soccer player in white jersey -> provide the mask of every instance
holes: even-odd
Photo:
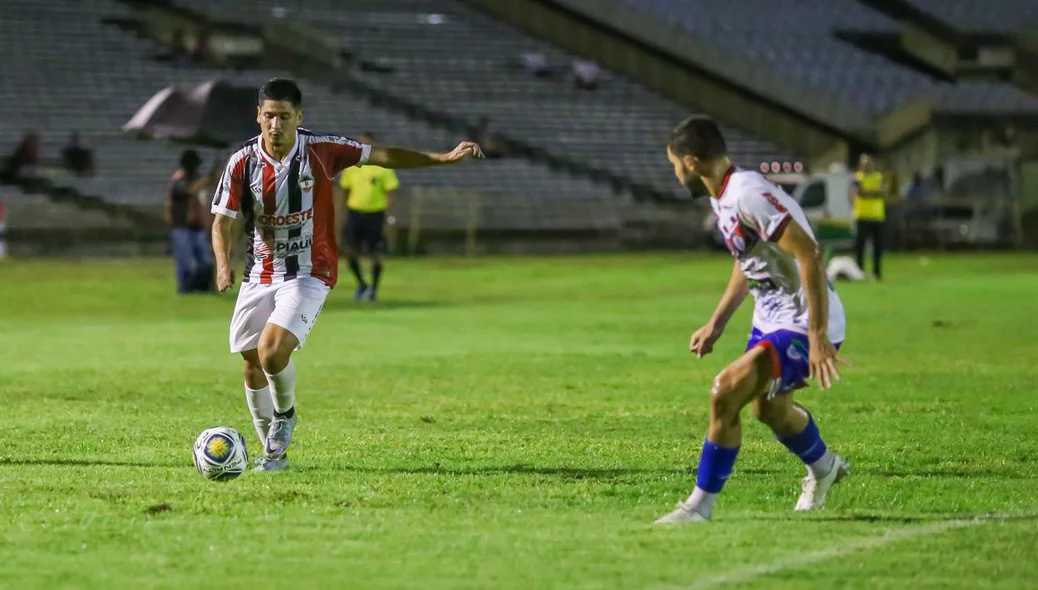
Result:
[[[247,237],[246,265],[230,326],[230,349],[243,356],[246,398],[257,433],[264,445],[264,456],[259,459],[257,470],[270,471],[287,467],[287,449],[296,425],[296,371],[290,355],[302,346],[338,276],[337,219],[342,218],[341,205],[333,194],[334,177],[347,167],[366,163],[396,169],[423,167],[457,162],[468,157],[484,157],[479,145],[464,141],[449,153],[426,153],[407,149],[366,145],[342,136],[316,134],[299,127],[303,118],[301,91],[292,80],[272,78],[260,90],[256,117],[262,133],[244,144],[230,158],[214,196],[211,212],[216,215],[212,230],[217,270],[217,285],[220,292],[230,289],[235,281],[229,262],[233,221],[240,218]]]
[[[827,448],[810,413],[793,399],[792,391],[807,385],[805,379],[812,378],[825,390],[840,378],[836,364],[844,362],[837,350],[844,339],[845,321],[842,303],[825,276],[822,252],[799,205],[781,189],[756,172],[736,168],[729,159],[723,135],[712,119],[693,115],[673,130],[668,147],[668,157],[680,182],[694,194],[705,187],[728,248],[735,259],[729,283],[709,321],[691,335],[690,351],[700,358],[710,353],[734,313],[750,293],[755,299],[752,327],[745,353],[718,374],[711,388],[709,425],[697,471],[696,486],[689,498],[656,522],[662,524],[709,521],[717,498],[733,469],[742,438],[740,412],[752,403],[754,415],[774,432],[780,442],[803,461],[808,470],[795,511],[820,509],[830,488],[849,473],[847,462]]]

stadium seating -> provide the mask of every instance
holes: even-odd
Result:
[[[976,32],[1008,33],[1024,25],[1038,23],[1038,2],[1030,0],[908,0],[913,6],[963,31]]]
[[[896,22],[854,0],[741,0],[737,2],[717,2],[713,0],[622,0],[627,4],[652,14],[662,20],[690,31],[717,45],[759,60],[806,84],[821,88],[854,104],[877,113],[887,112],[917,96],[933,98],[935,109],[948,112],[989,114],[1038,112],[1038,99],[1007,84],[996,82],[971,82],[948,83],[935,80],[925,74],[866,51],[836,37],[834,33],[840,30],[875,32],[896,30]],[[943,0],[924,0],[943,13],[946,6],[976,5],[968,14],[985,10],[989,3],[964,0],[947,3]]]
[[[662,192],[681,194],[661,150],[670,129],[690,112],[687,108],[655,94],[627,79],[607,72],[608,77],[595,92],[575,89],[567,76],[574,56],[523,34],[508,25],[450,0],[397,0],[389,3],[375,0],[227,0],[217,5],[206,0],[177,0],[179,4],[198,10],[230,15],[250,11],[299,19],[338,35],[344,45],[395,70],[392,74],[359,72],[366,82],[386,91],[416,101],[436,111],[474,120],[483,115],[492,117],[495,128],[506,135],[544,148],[549,152],[603,168]],[[755,168],[763,161],[792,161],[796,157],[767,142],[755,140],[733,129],[727,130],[731,148],[738,163]],[[524,53],[541,53],[559,73],[551,79],[536,78],[521,71],[516,65]]]
[[[273,76],[287,73],[270,71],[238,72],[174,66],[151,59],[165,48],[101,22],[102,17],[131,16],[128,7],[112,0],[70,4],[61,0],[40,0],[29,3],[0,0],[0,45],[10,60],[0,92],[0,150],[9,152],[25,131],[41,133],[43,157],[55,158],[73,130],[81,133],[83,144],[94,150],[98,171],[97,178],[65,180],[80,191],[152,210],[161,202],[182,146],[167,143],[132,141],[121,136],[120,128],[153,93],[172,83],[196,83],[219,76],[239,84],[256,86]],[[523,198],[550,194],[557,198],[610,199],[611,187],[520,159],[505,159],[439,169],[400,172],[404,187],[461,187],[492,197]],[[308,126],[316,130],[356,134],[371,130],[383,141],[431,149],[451,148],[460,138],[374,105],[352,94],[335,94],[321,86],[303,83]],[[206,150],[205,155],[210,162],[223,158],[224,154]],[[53,18],[60,10],[62,18]]]

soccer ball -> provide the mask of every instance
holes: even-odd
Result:
[[[245,440],[237,430],[229,427],[222,426],[208,429],[202,432],[196,440],[193,449],[194,460],[198,472],[207,479],[218,480],[228,480],[236,478],[244,472],[248,465],[248,457]]]

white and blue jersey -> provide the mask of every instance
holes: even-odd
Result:
[[[780,248],[777,242],[788,225],[795,222],[814,239],[810,225],[799,204],[781,189],[756,172],[732,168],[726,173],[720,192],[709,200],[718,220],[717,225],[725,239],[728,249],[737,260],[750,285],[750,291],[754,298],[753,329],[748,348],[763,346],[771,352],[775,379],[770,393],[783,393],[803,385],[804,378],[808,375],[807,336],[809,326],[807,298],[801,283],[799,263],[794,257]],[[837,345],[844,341],[846,324],[842,301],[829,285],[828,328],[830,340]]]

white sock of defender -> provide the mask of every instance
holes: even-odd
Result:
[[[269,387],[265,387],[261,389],[250,389],[246,383],[245,388],[246,400],[253,420],[254,426],[261,442],[265,441],[267,437],[274,412],[274,407]]]
[[[711,516],[712,510],[715,502],[719,495],[718,493],[710,493],[705,491],[698,487],[696,487],[685,503],[687,507],[707,517]]]
[[[275,411],[280,414],[286,413],[295,406],[295,368],[294,363],[291,359],[283,370],[276,374],[271,374],[264,371],[270,385],[271,393],[271,397]]]
[[[817,479],[825,476],[833,469],[835,462],[835,456],[830,450],[826,449],[825,453],[817,460],[807,465],[808,471]]]

